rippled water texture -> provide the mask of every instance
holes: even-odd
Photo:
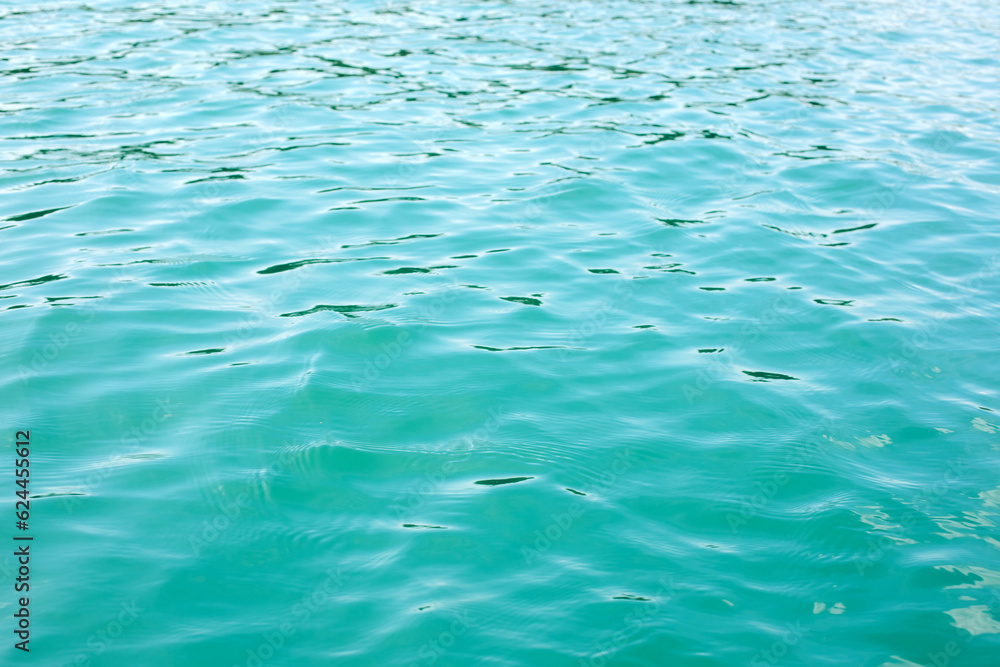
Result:
[[[4,450],[2,537],[13,532],[13,433],[29,427],[32,440],[32,655],[13,649],[13,555],[0,556],[3,664],[123,666],[583,666],[1000,665],[1000,403],[998,389],[1000,151],[999,14],[994,2],[502,0],[402,2],[62,2],[1,8],[0,384]]]

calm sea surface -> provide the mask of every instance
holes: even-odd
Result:
[[[605,0],[129,2],[93,0],[0,7],[0,498],[3,665],[143,667],[436,667],[999,666],[1000,653],[1000,11],[994,1],[645,1]],[[31,534],[30,656],[15,649],[15,534]],[[30,429],[30,529],[15,530],[15,432]]]

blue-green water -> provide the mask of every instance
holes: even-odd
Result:
[[[6,3],[0,15],[0,159],[0,423],[3,429],[0,539],[14,545],[15,431],[31,429],[31,654],[14,649],[17,567],[11,546],[0,557],[2,664],[125,666],[549,666],[1000,665],[1000,343],[1000,86],[1000,13],[993,2],[678,2],[662,1],[164,2]]]

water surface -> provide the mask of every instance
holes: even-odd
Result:
[[[447,666],[996,665],[1000,651],[1000,401],[998,395],[1000,144],[996,6],[989,2],[677,1],[184,2],[7,4],[0,15],[0,129],[0,388],[5,460],[12,461],[15,429],[32,429],[32,656],[3,643],[4,664],[124,666]],[[13,610],[13,556],[0,557],[4,614]]]

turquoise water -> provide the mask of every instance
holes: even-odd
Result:
[[[31,655],[16,650],[13,548],[0,557],[3,663],[54,666],[475,666],[968,665],[1000,665],[1000,400],[998,382],[1000,154],[999,15],[993,2],[641,2],[635,1],[195,2],[4,4],[0,115],[0,414],[3,427],[2,538],[14,545],[15,431],[31,430]]]

